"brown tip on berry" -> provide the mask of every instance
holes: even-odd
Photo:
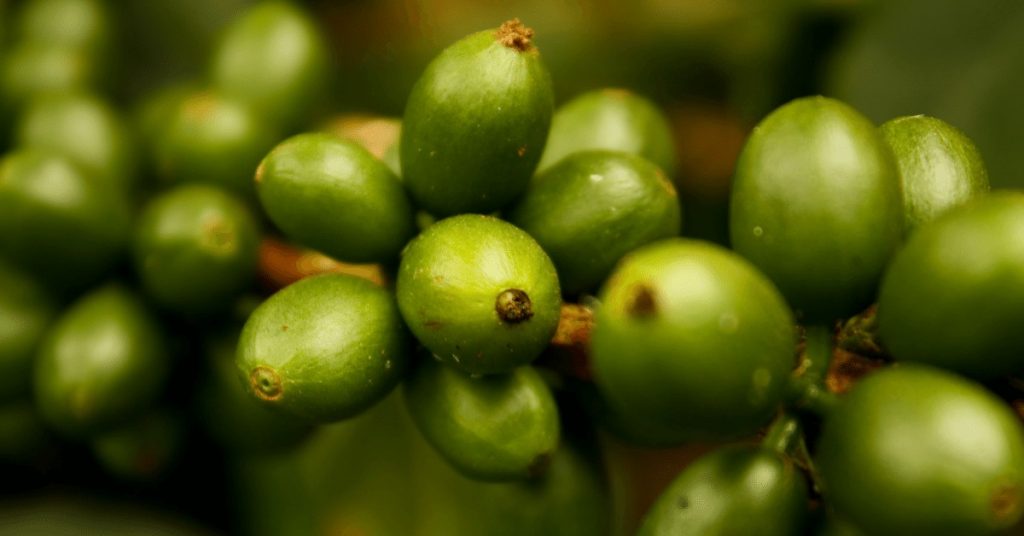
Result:
[[[626,307],[627,314],[635,318],[644,318],[654,316],[657,312],[657,305],[654,293],[652,289],[646,285],[641,284],[634,287]]]
[[[529,51],[532,47],[531,40],[534,35],[534,31],[526,26],[517,18],[505,22],[500,26],[496,33],[498,41],[504,46],[515,49],[521,52]]]
[[[496,300],[495,309],[499,317],[504,323],[515,324],[528,320],[533,316],[532,305],[531,301],[527,293],[521,290],[512,288],[504,290],[498,295]]]
[[[1015,519],[1019,514],[1022,506],[1021,501],[1021,491],[1019,487],[1011,485],[1003,485],[997,487],[991,496],[991,504],[992,511],[998,520]]]
[[[283,388],[279,374],[273,369],[263,366],[257,366],[252,371],[249,378],[251,390],[260,399],[266,401],[275,401],[281,398],[283,394]]]

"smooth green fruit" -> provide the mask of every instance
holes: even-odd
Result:
[[[222,446],[235,453],[260,454],[281,451],[297,445],[311,434],[313,427],[303,421],[285,413],[278,412],[261,404],[249,394],[246,385],[239,381],[235,361],[235,356],[241,329],[237,329],[215,334],[205,343],[206,365],[202,383],[197,393],[198,413],[207,432]]]
[[[893,119],[881,125],[880,130],[883,139],[893,151],[899,169],[903,192],[904,214],[904,229],[908,234],[920,225],[930,221],[951,207],[959,205],[979,196],[990,189],[987,171],[980,154],[971,140],[963,133],[951,125],[935,118],[919,115]]]
[[[1017,416],[1002,401],[978,385],[947,372],[923,366],[907,364],[885,369],[862,379],[826,419],[817,450],[817,467],[824,482],[824,498],[840,513],[869,534],[882,536],[891,534],[970,535],[996,534],[1018,522],[1024,509],[1024,431]]]
[[[323,101],[329,81],[329,50],[325,39],[311,17],[299,7],[289,2],[269,1],[253,6],[227,28],[211,59],[211,77],[214,87],[225,96],[247,104],[277,127],[289,132],[301,124]]]
[[[733,248],[765,272],[780,289],[801,320],[807,323],[827,322],[857,313],[873,301],[882,271],[901,240],[903,215],[899,178],[894,159],[872,123],[860,113],[838,101],[823,97],[800,98],[777,109],[762,121],[747,140],[736,167],[730,206],[730,235]]]
[[[101,466],[109,473],[119,478],[140,481],[152,481],[166,474],[182,447],[184,432],[179,417],[165,411],[154,411],[128,423],[100,434],[92,439],[91,445],[94,456]]]
[[[991,194],[952,210],[916,231],[893,259],[884,277],[878,301],[879,335],[883,345],[897,360],[918,361],[983,378],[992,378],[1021,371],[1024,367],[1024,341],[1020,337],[1020,311],[1024,311],[1024,204],[1024,195],[1015,191]]]
[[[380,161],[356,143],[325,133],[309,133],[292,137],[277,146],[260,164],[255,178],[257,191],[263,207],[273,222],[291,239],[341,260],[353,262],[394,262],[403,247],[415,233],[414,211],[398,178]]]
[[[609,151],[586,151],[573,154],[534,179],[524,195],[508,214],[508,220],[532,235],[549,255],[557,268],[562,289],[568,295],[595,290],[603,281],[623,255],[649,242],[678,235],[681,227],[681,210],[675,188],[658,167],[639,156]]]
[[[534,32],[515,20],[506,22],[499,28],[475,33],[451,45],[432,61],[411,91],[405,111],[399,149],[403,179],[413,198],[420,207],[437,216],[446,216],[466,212],[489,213],[506,205],[525,190],[545,145],[553,111],[553,92],[549,75],[541,60],[539,51],[530,43]]]
[[[22,147],[35,148],[68,157],[90,175],[109,182],[125,191],[129,191],[137,182],[137,150],[129,126],[112,106],[97,97],[86,92],[45,96],[33,100],[24,111],[17,126],[16,141]]]
[[[538,172],[543,172],[570,154],[581,151],[600,149],[619,151],[639,155],[659,166],[668,176],[674,176],[676,169],[675,147],[670,124],[662,111],[650,100],[625,89],[605,88],[581,94],[557,109],[552,120],[551,129],[543,155],[538,166]]]
[[[463,215],[446,219],[433,224],[407,246],[403,253],[396,284],[398,302],[403,318],[417,339],[439,359],[472,374],[485,374],[507,372],[536,358],[548,344],[559,322],[561,298],[555,267],[539,245],[527,233],[492,216]]]
[[[16,40],[27,42],[36,42],[86,51],[95,56],[110,54],[111,40],[113,34],[112,21],[104,2],[96,0],[31,0],[24,3],[17,15],[13,35]]]
[[[590,346],[595,382],[613,409],[621,408],[667,428],[691,433],[694,438],[734,437],[752,433],[769,420],[780,404],[787,378],[794,365],[795,340],[792,315],[772,283],[743,258],[717,245],[685,239],[669,239],[642,247],[625,257],[602,289]]]
[[[236,365],[241,378],[249,387],[250,394],[266,404],[314,422],[335,421],[356,415],[381,399],[397,385],[406,370],[409,357],[408,339],[392,295],[386,290],[358,277],[338,274],[329,274],[303,279],[278,292],[257,308],[246,322],[239,344]]]
[[[4,263],[0,263],[0,402],[13,400],[29,394],[31,383],[31,374],[37,348],[48,326],[56,314],[56,307],[50,298],[35,281]]]
[[[803,534],[808,518],[808,489],[803,476],[792,463],[769,450],[753,446],[731,446],[714,451],[693,462],[673,481],[647,513],[637,536],[744,536],[754,534],[766,536],[786,536]]]
[[[81,298],[62,314],[43,341],[34,369],[34,392],[36,404],[48,425],[67,435],[89,434],[121,424],[145,410],[160,394],[170,371],[170,358],[167,345],[159,324],[136,295],[122,287],[112,285],[100,288]]]
[[[99,279],[114,263],[128,244],[131,227],[130,207],[124,194],[111,184],[86,175],[66,159],[35,150],[17,150],[0,159],[0,256],[30,273],[59,292],[80,288]]]
[[[136,227],[133,250],[136,270],[147,293],[163,306],[180,313],[201,315],[230,307],[233,298],[242,293],[253,281],[258,263],[260,234],[258,224],[246,206],[235,198],[219,189],[202,185],[186,185],[162,194],[151,201],[141,214]]]
[[[278,138],[276,131],[259,115],[242,104],[209,92],[197,92],[184,99],[167,120],[167,124],[157,136],[154,149],[157,169],[162,178],[169,182],[194,182],[217,186],[233,192],[247,200],[255,198],[253,177],[262,157],[271,149]]]
[[[461,371],[437,361],[424,352],[414,372],[404,385],[406,407],[420,431],[446,460],[470,478],[494,481],[521,479],[538,476],[546,471],[560,438],[558,409],[548,386],[532,367],[520,367],[510,373],[474,378]]]

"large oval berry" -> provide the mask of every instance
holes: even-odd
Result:
[[[650,100],[625,89],[607,88],[585,93],[564,104],[555,111],[548,140],[537,171],[544,171],[572,153],[588,150],[613,150],[639,155],[654,163],[670,176],[675,173],[676,165],[675,147],[669,122],[661,110]]]
[[[146,292],[164,307],[186,314],[204,314],[230,307],[231,300],[247,288],[254,278],[257,266],[260,234],[258,224],[244,204],[221,190],[200,184],[180,187],[162,194],[150,202],[141,215],[135,232],[134,249],[135,266]]]
[[[33,274],[59,292],[80,289],[101,277],[117,260],[130,241],[131,225],[130,207],[125,194],[112,184],[88,175],[64,158],[35,150],[23,149],[8,154],[0,160],[0,256]]]
[[[881,125],[880,130],[883,139],[892,150],[899,168],[903,192],[904,212],[904,226],[907,233],[922,224],[932,220],[951,207],[959,205],[988,191],[990,187],[986,169],[980,154],[974,144],[965,134],[946,122],[932,117],[920,115],[893,119]]]
[[[637,536],[687,536],[756,534],[766,536],[785,536],[802,534],[808,520],[808,491],[803,476],[791,462],[768,450],[750,446],[733,446],[719,449],[694,461],[672,482],[648,512]]]
[[[469,373],[480,374],[507,372],[536,358],[548,344],[558,324],[561,300],[557,274],[554,266],[541,247],[525,232],[494,217],[478,215],[461,215],[443,220],[430,226],[407,246],[403,253],[396,285],[399,306],[406,323],[418,340],[438,358]]]
[[[507,219],[532,235],[549,255],[557,267],[563,292],[571,295],[596,289],[623,255],[649,242],[678,235],[681,224],[681,209],[674,185],[658,167],[639,156],[611,151],[586,151],[573,154],[534,179],[526,192],[509,213]]]
[[[642,414],[651,422],[699,437],[739,436],[753,432],[768,421],[779,407],[787,378],[794,364],[794,337],[793,318],[781,295],[766,277],[738,255],[713,244],[683,239],[671,239],[647,245],[626,256],[602,289],[590,346],[595,382],[613,409],[622,408],[630,414]]]
[[[170,371],[170,357],[166,341],[159,324],[135,294],[119,286],[107,286],[86,295],[64,312],[45,338],[36,361],[34,373],[34,396],[42,416],[51,427],[70,435],[90,434],[121,423],[137,415],[159,396]]]
[[[859,312],[873,300],[883,269],[901,240],[903,215],[899,178],[894,159],[872,123],[854,109],[838,101],[818,96],[795,100],[774,111],[755,128],[738,159],[730,202],[730,235],[733,248],[754,263],[774,281],[801,319],[809,323],[827,322]]]
[[[403,391],[407,409],[421,432],[446,460],[469,477],[482,480],[513,480],[541,475],[546,469],[560,438],[558,409],[548,386],[532,367],[520,367],[509,373],[474,378],[461,371],[432,359],[427,353],[405,385]]]
[[[1018,522],[1024,509],[1024,432],[1016,415],[1000,400],[980,386],[946,372],[918,365],[900,365],[875,373],[860,381],[826,420],[817,450],[817,466],[823,480],[825,500],[868,534],[883,536],[913,534],[958,535],[996,534]]]
[[[553,111],[553,93],[550,78],[531,39],[534,33],[516,20],[507,22],[498,29],[475,33],[453,44],[434,59],[412,89],[405,109],[400,144],[401,167],[405,183],[417,204],[434,215],[443,216],[468,212],[488,213],[508,204],[525,189],[544,148]]]
[[[881,342],[895,359],[923,362],[982,378],[991,378],[1024,370],[1024,340],[1020,336],[1020,315],[1024,308],[1024,201],[1024,194],[1005,192],[993,194],[952,210],[916,231],[893,259],[885,275],[878,301],[878,323]]]
[[[291,2],[270,1],[259,3],[251,8],[229,26],[212,55],[210,77],[215,88],[223,95],[246,104],[277,127],[290,131],[303,123],[322,103],[329,81],[329,50],[325,39],[317,25],[303,9]]]
[[[386,165],[356,143],[325,133],[310,133],[295,136],[284,141],[270,152],[259,166],[255,179],[260,201],[272,221],[291,239],[341,260],[353,262],[392,262],[415,232],[414,212],[400,181]]]
[[[407,335],[391,293],[361,278],[339,274],[328,274],[303,279],[276,293],[253,312],[246,323],[239,342],[236,364],[240,376],[252,395],[269,406],[276,407],[312,422],[329,422],[353,416],[380,400],[397,385],[406,369],[409,348]]]

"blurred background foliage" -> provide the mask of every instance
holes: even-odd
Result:
[[[1018,96],[1024,84],[1024,2],[1015,0],[350,0],[308,0],[304,2],[332,43],[334,74],[329,111],[401,115],[408,91],[431,57],[462,36],[517,16],[537,31],[535,40],[550,69],[559,103],[598,87],[627,87],[658,102],[673,121],[687,234],[724,242],[728,186],[735,159],[749,129],[774,107],[802,95],[823,94],[843,99],[879,123],[899,115],[930,114],[952,123],[973,138],[984,156],[994,187],[1024,187],[1024,152],[1017,147],[1024,136],[1024,102]],[[87,465],[85,452],[64,452],[60,461],[48,456],[36,473],[22,469],[6,475],[0,490],[7,496],[22,495],[27,487],[57,495],[39,502],[14,502],[0,508],[0,534],[57,534],[38,519],[71,518],[79,526],[113,531],[109,510],[123,507],[118,503],[84,504],[64,497],[90,482],[89,493],[120,498],[142,495],[150,502],[220,531],[238,529],[228,497],[236,494],[251,508],[245,519],[251,533],[284,534],[282,526],[307,534],[310,512],[347,504],[391,532],[411,534],[413,529],[387,509],[399,499],[425,520],[418,530],[425,534],[455,533],[460,496],[528,492],[468,485],[420,444],[390,400],[363,418],[326,428],[294,455],[278,459],[235,460],[231,469],[221,455],[190,446],[182,468],[159,488],[122,487]],[[253,2],[246,0],[108,0],[106,5],[116,27],[102,86],[123,109],[132,109],[155,91],[201,80],[221,29]],[[591,504],[614,511],[626,528],[642,513],[634,505],[649,501],[702,448],[638,453],[634,449],[612,444],[606,456],[623,461],[608,477],[614,482],[631,482],[639,501],[620,495],[591,497]],[[0,59],[13,62],[11,23],[20,2],[0,0]],[[365,484],[355,496],[334,477],[341,472]],[[563,463],[567,470],[593,462],[586,453]],[[442,484],[458,491],[449,496],[432,496],[428,487]],[[363,534],[337,524],[331,534]],[[25,452],[0,453],[4,460],[25,457]],[[0,425],[18,426],[17,415]],[[379,459],[366,466],[357,460]]]

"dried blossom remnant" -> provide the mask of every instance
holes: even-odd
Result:
[[[283,388],[281,379],[278,373],[274,370],[265,366],[257,366],[251,371],[249,379],[252,392],[259,398],[266,401],[275,401],[281,398],[283,394]]]
[[[498,41],[504,46],[515,49],[522,52],[529,51],[532,47],[531,40],[534,35],[534,31],[522,24],[523,23],[517,18],[505,22],[500,26],[496,33]]]
[[[630,317],[637,318],[648,318],[656,315],[658,311],[657,302],[653,290],[646,285],[641,284],[636,286],[632,289],[632,293],[626,306],[626,312]]]
[[[594,314],[592,309],[583,305],[567,303],[561,304],[559,323],[551,342],[552,346],[567,347],[576,346],[585,347],[589,344],[590,334],[594,325]]]
[[[848,391],[865,376],[885,366],[885,362],[875,359],[848,352],[839,348],[835,348],[824,384],[831,393],[842,394]]]
[[[517,324],[527,320],[533,316],[532,305],[531,301],[527,293],[519,289],[506,289],[497,296],[495,308],[497,313],[502,321],[509,324]]]

